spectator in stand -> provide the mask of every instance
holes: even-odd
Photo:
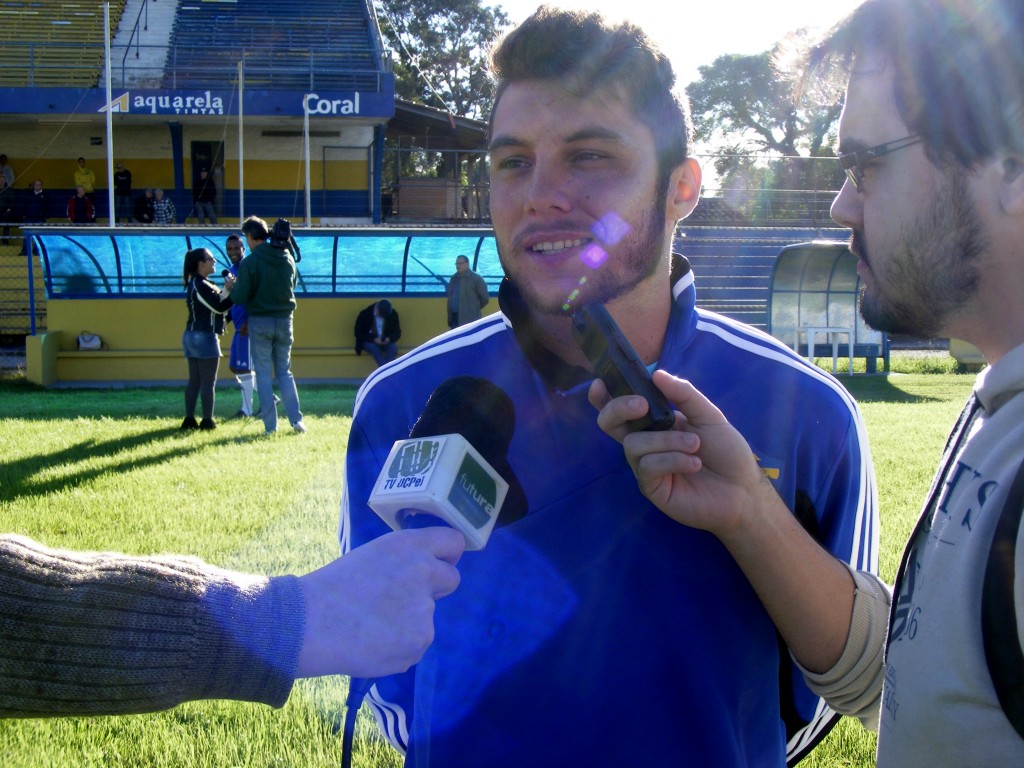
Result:
[[[201,168],[199,174],[194,183],[193,188],[194,214],[197,218],[199,224],[204,224],[208,218],[210,224],[217,224],[214,208],[214,203],[216,199],[216,187],[214,181],[207,168]]]
[[[23,207],[23,221],[26,223],[45,223],[48,216],[47,200],[42,181],[37,179],[33,183],[31,191],[25,200]]]
[[[6,154],[0,154],[0,174],[5,177],[8,186],[13,188],[15,177],[15,173],[12,167],[8,163],[8,159]]]
[[[75,185],[83,187],[86,194],[93,194],[95,186],[95,175],[92,169],[88,168],[84,157],[79,157],[77,161],[77,167],[74,172]]]
[[[115,165],[114,182],[115,210],[118,222],[130,223],[132,217],[132,175],[130,171],[124,168],[123,164],[119,162]]]
[[[155,202],[152,188],[146,188],[143,194],[136,199],[134,207],[134,218],[136,222],[143,224],[150,224],[154,222],[155,210]]]
[[[15,209],[15,200],[13,187],[9,185],[5,176],[0,173],[0,224],[2,224],[2,235],[0,235],[0,244],[5,245],[9,245],[9,236],[10,224],[16,222]]]
[[[42,181],[37,179],[33,183],[32,190],[26,198],[23,207],[23,223],[30,224],[45,223],[48,216],[47,200]],[[28,238],[24,237],[22,246],[21,255],[28,255]]]
[[[86,191],[84,186],[80,184],[76,188],[76,194],[69,199],[67,207],[67,217],[72,223],[79,224],[86,224],[95,222],[95,210],[91,199],[87,196]]]
[[[161,225],[168,225],[176,223],[176,212],[174,204],[170,199],[165,197],[164,189],[160,188],[156,188],[154,192],[154,223]]]

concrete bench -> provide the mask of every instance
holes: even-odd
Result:
[[[105,348],[93,351],[60,348],[59,334],[39,334],[25,338],[27,347],[31,346],[29,380],[48,386],[58,381],[99,382],[168,382],[185,381],[187,368],[181,348]],[[353,347],[329,347],[295,346],[292,350],[292,371],[296,378],[308,382],[362,381],[377,367],[369,354],[356,355]],[[221,344],[225,354],[218,371],[219,380],[231,380],[234,375],[228,367],[226,356],[228,340]],[[400,356],[411,350],[410,346],[398,347]]]

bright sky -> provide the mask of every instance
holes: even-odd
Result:
[[[763,52],[791,31],[806,27],[827,29],[857,6],[861,0],[663,0],[550,0],[551,4],[572,8],[596,9],[614,18],[628,17],[647,32],[673,60],[679,82],[684,86],[697,78],[697,66],[712,63],[715,58],[726,53],[751,54]],[[513,23],[521,21],[535,10],[541,0],[498,0],[492,5],[501,5]]]

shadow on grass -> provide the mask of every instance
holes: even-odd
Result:
[[[190,442],[191,433],[183,433],[175,426],[107,440],[86,439],[57,451],[50,451],[4,462],[0,471],[0,500],[13,501],[23,497],[48,495],[75,488],[101,476],[137,470],[143,467],[158,465],[170,460],[209,450],[212,445],[236,441],[229,434],[212,441]],[[134,454],[137,450],[151,444],[171,440],[175,441],[155,454],[139,458]],[[84,466],[76,470],[68,471],[77,465],[102,459],[115,458],[123,453],[125,458],[110,462],[101,462],[101,466]],[[38,475],[55,467],[62,467],[62,476],[49,479],[37,479]]]
[[[183,397],[184,383],[179,387],[156,386],[152,387],[44,388],[30,383],[23,377],[0,379],[0,418],[38,419],[42,420],[80,418],[166,418],[177,426],[183,415]],[[357,389],[354,385],[300,384],[299,389],[302,410],[307,415],[351,415]],[[225,421],[229,412],[234,413],[240,405],[239,389],[232,381],[217,383],[217,421]]]
[[[974,379],[974,375],[934,374],[914,374],[908,375],[893,374],[873,376],[838,376],[840,381],[858,402],[899,403],[911,404],[944,401],[958,397],[962,390],[969,391]]]

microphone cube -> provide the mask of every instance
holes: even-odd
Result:
[[[390,452],[369,499],[369,505],[394,531],[410,526],[410,519],[421,514],[433,516],[463,533],[468,550],[478,550],[484,547],[492,530],[508,490],[508,484],[460,433],[408,439],[396,442]]]

